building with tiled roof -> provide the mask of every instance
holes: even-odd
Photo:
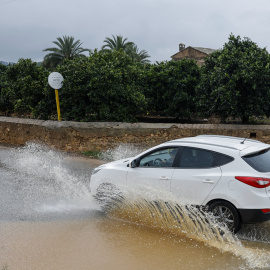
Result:
[[[179,52],[171,56],[172,60],[177,61],[177,60],[181,60],[185,58],[188,59],[194,59],[200,67],[201,66],[204,64],[204,58],[217,50],[208,48],[197,47],[193,47],[189,46],[190,47],[185,48],[185,44],[181,43],[179,45]]]

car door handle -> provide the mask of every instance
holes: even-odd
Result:
[[[214,181],[209,179],[205,179],[203,182],[203,183],[214,184]]]
[[[161,180],[171,180],[169,178],[165,176],[162,176],[158,178]]]

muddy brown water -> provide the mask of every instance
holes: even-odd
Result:
[[[204,228],[196,232],[196,227],[187,225],[180,227],[168,218],[165,224],[161,217],[157,218],[142,202],[138,205],[131,202],[112,212],[105,213],[93,199],[89,187],[89,177],[92,169],[102,162],[98,161],[64,155],[37,144],[30,144],[26,147],[17,149],[0,147],[0,269],[6,266],[8,270],[15,269],[115,269],[148,269],[152,270],[167,269],[270,269],[270,223],[245,226],[238,235],[234,236],[227,233],[222,239]]]

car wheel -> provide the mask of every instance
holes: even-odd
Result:
[[[235,233],[239,231],[241,227],[241,222],[240,217],[236,209],[233,205],[228,202],[219,200],[221,201],[216,201],[210,204],[208,209],[213,215],[216,220],[221,223],[226,225],[231,232]]]

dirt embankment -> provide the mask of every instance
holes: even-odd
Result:
[[[204,134],[213,134],[249,138],[253,138],[270,144],[270,125],[247,125],[225,124],[196,124],[162,123],[132,123],[110,122],[87,122],[83,123],[79,122],[64,121],[60,122],[8,117],[0,117],[0,143],[16,145],[23,145],[29,141],[38,141],[46,144],[53,148],[71,152],[77,152],[109,149],[120,143],[129,143],[137,145],[149,147],[173,139]]]

